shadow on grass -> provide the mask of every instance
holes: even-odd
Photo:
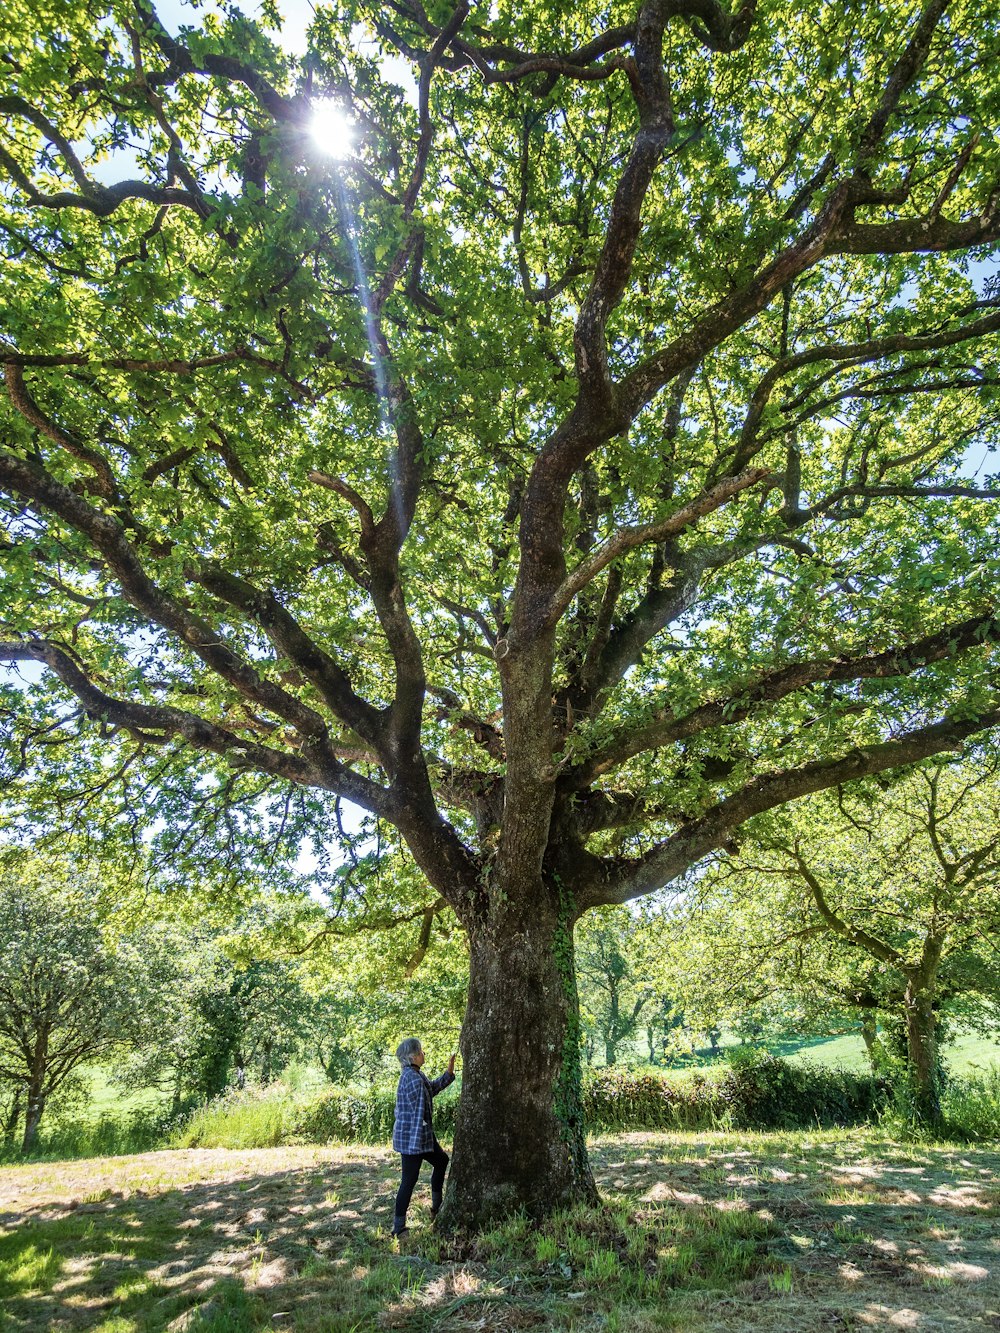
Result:
[[[49,1197],[20,1196],[0,1217],[0,1328],[6,1333],[93,1329],[106,1333],[253,1333],[271,1327],[313,1333],[382,1328],[404,1329],[574,1327],[582,1316],[606,1322],[619,1307],[650,1308],[649,1328],[689,1327],[669,1305],[674,1292],[731,1290],[773,1266],[767,1247],[773,1226],[763,1217],[662,1203],[644,1208],[641,1222],[632,1217],[627,1200],[603,1209],[581,1208],[558,1216],[538,1229],[521,1216],[461,1246],[445,1242],[428,1227],[426,1200],[418,1201],[403,1254],[385,1232],[396,1182],[395,1159],[373,1153],[244,1177],[167,1188],[171,1167],[223,1171],[227,1161],[252,1162],[255,1155],[207,1151],[149,1156],[155,1192],[107,1188],[116,1171],[128,1171],[128,1161],[93,1163],[102,1172],[88,1198],[65,1199],[67,1175],[85,1183],[88,1164],[67,1165],[63,1179],[52,1167],[39,1168],[31,1188]]]
[[[315,1167],[184,1186],[150,1193],[103,1190],[79,1200],[34,1203],[21,1210],[0,1212],[0,1330],[99,1329],[112,1333],[180,1328],[217,1332],[279,1326],[275,1310],[300,1311],[303,1303],[323,1301],[326,1328],[352,1327],[379,1309],[380,1298],[366,1299],[368,1274],[392,1253],[389,1239],[379,1233],[395,1188],[386,1163],[334,1162]]]
[[[5,1333],[90,1330],[111,1333],[257,1333],[265,1328],[327,1333],[394,1328],[417,1330],[593,1327],[626,1333],[667,1329],[942,1328],[1000,1327],[1000,1154],[779,1135],[740,1140],[711,1135],[626,1135],[596,1144],[594,1166],[609,1206],[565,1214],[539,1229],[516,1217],[459,1253],[429,1230],[425,1199],[416,1204],[407,1252],[400,1254],[386,1232],[396,1180],[396,1160],[387,1153],[289,1149],[254,1153],[196,1152],[69,1166],[47,1178],[18,1173],[18,1197],[0,1207],[0,1329]]]

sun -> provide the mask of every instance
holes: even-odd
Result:
[[[348,156],[353,147],[354,129],[342,105],[335,100],[327,99],[313,104],[310,126],[310,134],[315,144],[328,156],[337,160],[342,160]]]

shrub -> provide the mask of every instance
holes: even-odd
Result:
[[[297,1109],[290,1131],[292,1135],[310,1142],[341,1141],[367,1143],[383,1143],[391,1140],[395,1114],[395,1088],[377,1087],[361,1091],[332,1087]],[[458,1099],[456,1092],[450,1092],[434,1098],[434,1129],[438,1136],[449,1135],[453,1132]]]
[[[707,1078],[696,1074],[686,1080],[671,1081],[653,1073],[639,1073],[612,1067],[586,1075],[583,1087],[584,1120],[591,1131],[736,1128],[755,1129],[808,1127],[818,1124],[843,1125],[863,1123],[875,1117],[887,1095],[885,1086],[871,1077],[842,1070],[788,1062],[755,1048],[738,1048],[729,1055],[727,1065]]]
[[[177,1119],[158,1107],[139,1107],[127,1112],[114,1113],[106,1112],[93,1120],[61,1120],[42,1127],[30,1158],[62,1160],[139,1153],[163,1148]],[[24,1160],[18,1146],[11,1144],[0,1149],[0,1162]]]
[[[986,1072],[949,1080],[944,1093],[942,1108],[944,1119],[950,1134],[973,1140],[1000,1139],[1000,1068],[996,1067]]]
[[[714,1082],[695,1075],[691,1080],[674,1082],[652,1073],[637,1073],[613,1066],[586,1074],[583,1085],[583,1105],[585,1122],[590,1130],[616,1131],[621,1130],[698,1129],[715,1127],[723,1110],[715,1092]]]
[[[175,1133],[170,1143],[170,1147],[215,1147],[248,1148],[276,1146],[287,1139],[295,1109],[285,1086],[279,1084],[268,1087],[250,1087],[240,1090],[231,1090],[197,1108]]]
[[[885,1084],[869,1075],[802,1062],[793,1064],[758,1048],[738,1047],[727,1053],[727,1067],[719,1079],[718,1094],[733,1127],[746,1129],[801,1128],[816,1124],[843,1125],[863,1123],[873,1118],[886,1101],[888,1090]]]

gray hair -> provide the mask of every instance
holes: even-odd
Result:
[[[396,1057],[402,1068],[409,1067],[412,1063],[412,1057],[422,1050],[421,1042],[417,1039],[412,1037],[403,1040],[396,1049]]]

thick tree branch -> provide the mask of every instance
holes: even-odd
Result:
[[[1000,621],[992,610],[893,649],[857,657],[815,660],[796,663],[771,672],[722,699],[704,703],[678,718],[666,705],[645,726],[621,729],[603,748],[563,779],[571,786],[582,788],[635,755],[683,740],[716,728],[738,725],[764,706],[776,704],[796,692],[821,682],[836,682],[904,677],[922,668],[1000,639]]]
[[[51,193],[42,192],[21,168],[14,157],[0,145],[0,165],[25,194],[29,206],[50,209],[77,208],[91,213],[100,218],[110,217],[127,199],[141,199],[162,207],[183,206],[206,218],[211,211],[203,199],[175,186],[162,186],[139,180],[129,180],[106,186],[96,181],[89,181],[87,192],[58,191]]]
[[[978,216],[961,221],[954,221],[930,215],[880,224],[846,223],[839,227],[824,248],[824,253],[829,255],[846,254],[894,254],[956,251],[995,242],[1000,238],[1000,196],[996,191]]]
[[[586,906],[627,902],[663,887],[727,840],[734,831],[753,816],[821,790],[893,769],[906,767],[946,750],[960,750],[967,738],[1000,725],[1000,707],[963,720],[946,719],[881,742],[854,749],[846,755],[810,762],[798,768],[761,775],[702,815],[692,820],[640,859],[604,863],[601,876],[595,879],[583,894]]]
[[[762,774],[675,833],[632,864],[618,864],[609,869],[604,885],[596,886],[591,902],[627,902],[659,889],[725,841],[748,818],[821,790],[895,768],[904,768],[947,750],[960,750],[969,736],[1000,726],[1000,708],[958,721],[947,718],[888,740],[862,746],[842,756],[815,761],[781,772]]]
[[[246,698],[293,725],[303,737],[320,746],[326,743],[326,723],[315,711],[259,674],[249,663],[241,660],[221,635],[201,619],[193,615],[151,580],[118,520],[100,512],[36,464],[0,450],[0,484],[35,506],[54,513],[90,540],[120,584],[127,600],[155,623],[174,634],[213,671]]]
[[[308,635],[300,624],[278,600],[272,589],[263,590],[217,565],[189,569],[188,575],[215,596],[246,613],[268,636],[278,654],[287,659],[308,679],[334,714],[381,754],[385,750],[384,721],[383,714],[356,694],[346,673],[329,654]]]
[[[444,68],[455,70],[473,65],[487,83],[521,81],[540,71],[584,79],[605,76],[606,64],[594,65],[610,54],[632,44],[635,36],[635,24],[609,29],[569,52],[537,52],[491,40],[488,30],[480,26],[472,26],[469,37],[455,37],[450,44],[454,55],[442,57],[440,63]],[[407,0],[390,0],[382,14],[374,19],[376,29],[402,53],[418,65],[423,53],[411,43],[407,42],[387,20],[384,11],[392,11],[403,18],[416,24],[424,36],[436,40],[443,31],[428,18],[423,6]]]
[[[754,392],[743,424],[740,441],[733,464],[734,469],[746,468],[761,443],[758,437],[762,417],[777,384],[784,378],[807,365],[831,361],[842,369],[865,364],[902,353],[940,350],[992,335],[1000,330],[1000,312],[992,312],[982,318],[957,327],[924,334],[896,334],[873,339],[863,343],[821,345],[784,357],[769,369]],[[784,429],[783,425],[768,434],[767,439]]]
[[[324,787],[379,815],[388,808],[388,792],[326,755],[318,756],[304,749],[300,753],[279,752],[195,714],[170,706],[152,705],[115,698],[102,691],[70,655],[58,645],[43,639],[0,642],[0,662],[33,661],[45,665],[79,700],[88,716],[115,729],[123,729],[141,743],[156,743],[175,738],[198,750],[219,754],[241,768],[252,768],[297,784]]]
[[[277,91],[258,70],[232,56],[207,52],[197,60],[188,48],[172,37],[162,24],[150,0],[133,0],[138,23],[149,35],[156,46],[170,63],[165,71],[150,71],[147,77],[149,84],[159,86],[173,83],[186,74],[200,74],[243,84],[278,123],[307,124],[309,111],[308,102],[302,98],[289,98]]]
[[[913,33],[904,51],[893,67],[879,103],[861,134],[854,160],[856,171],[866,172],[885,136],[890,119],[896,110],[903,94],[912,83],[925,63],[938,25],[951,0],[929,0],[921,14]]]
[[[666,519],[619,529],[568,574],[554,594],[548,622],[554,625],[575,596],[604,568],[627,551],[644,544],[665,542],[679,535],[700,518],[719,509],[740,493],[772,475],[766,468],[753,468],[742,474],[722,481],[700,496],[682,506]]]
[[[850,925],[829,906],[822,885],[803,859],[800,850],[797,845],[794,849],[787,849],[797,865],[799,874],[810,890],[817,910],[828,928],[864,950],[871,955],[894,966],[898,966],[904,961],[899,952],[864,929]]]
[[[40,354],[24,353],[0,343],[0,363],[25,368],[48,368],[70,366],[92,366],[141,373],[160,373],[187,376],[201,369],[231,364],[244,359],[259,360],[245,348],[185,360],[175,359],[150,359],[111,357],[86,352],[59,354]]]
[[[7,362],[5,366],[5,380],[11,402],[29,424],[33,426],[72,456],[84,463],[95,474],[94,489],[105,499],[113,500],[119,508],[123,506],[117,482],[106,459],[96,450],[86,445],[70,432],[60,427],[43,412],[28,390],[20,365]]]
[[[632,87],[639,115],[639,128],[631,152],[615,192],[605,238],[589,291],[581,308],[574,335],[577,374],[582,405],[605,414],[610,410],[612,394],[607,357],[606,327],[608,319],[624,295],[641,229],[641,212],[654,173],[674,131],[673,116],[663,70],[662,45],[667,6],[650,1],[641,7],[636,26]]]

